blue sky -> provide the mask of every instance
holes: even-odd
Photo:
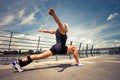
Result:
[[[111,47],[120,46],[120,0],[0,0],[0,29],[5,30],[13,31],[18,32],[31,34],[38,35],[42,33],[38,33],[37,30],[38,29],[40,28],[41,23],[45,21],[45,25],[44,29],[55,29],[58,27],[57,26],[52,17],[49,17],[46,21],[46,17],[48,16],[48,10],[51,8],[53,8],[60,19],[63,23],[66,22],[70,25],[69,32],[68,31],[69,40],[78,41],[88,44],[93,44],[97,47]]]

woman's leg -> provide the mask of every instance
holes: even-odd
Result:
[[[46,51],[40,54],[27,56],[26,58],[21,59],[17,61],[14,61],[11,65],[19,72],[25,71],[20,67],[23,67],[27,65],[33,61],[34,60],[43,59],[53,55],[51,51],[49,50],[47,51]]]
[[[67,46],[68,50],[67,48],[67,54],[70,54],[68,53],[73,52],[74,57],[77,64],[78,63],[79,65],[79,61],[78,52],[75,46],[71,45],[73,46]]]
[[[18,64],[22,67],[26,66],[27,65],[33,61],[34,60],[42,59],[46,58],[50,56],[52,56],[52,52],[49,50],[47,51],[46,51],[40,54],[31,55],[18,61]]]
[[[33,60],[43,59],[48,57],[51,56],[52,56],[52,52],[49,50],[44,52],[43,53],[34,55],[30,55],[30,58]],[[25,58],[23,58],[22,61],[24,62],[28,61],[27,57]]]

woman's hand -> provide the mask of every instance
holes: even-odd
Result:
[[[54,11],[51,7],[48,12],[49,15],[53,15]]]
[[[41,32],[43,31],[38,29],[38,30],[36,31]]]

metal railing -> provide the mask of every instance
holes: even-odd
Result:
[[[20,33],[7,31],[5,30],[0,30],[0,62],[3,64],[7,64],[14,60],[18,59],[27,55],[34,54],[41,54],[39,53],[46,51],[44,50],[48,50],[54,43],[55,45],[55,38],[48,37],[44,36],[38,36],[27,34]],[[94,52],[93,47],[95,46],[88,44],[90,45],[86,44],[81,44],[83,43],[72,41],[74,42],[70,41],[67,41],[67,45],[75,45],[77,48],[79,53],[79,57],[88,57],[89,53],[92,57],[94,55],[91,53],[94,53],[93,50]],[[57,60],[59,59],[58,55],[56,55],[54,59]],[[71,55],[67,55],[66,57],[70,59],[72,58]]]

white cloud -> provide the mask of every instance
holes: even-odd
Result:
[[[119,47],[120,45],[120,40],[97,40],[95,41],[94,42],[94,47],[97,48],[104,48],[115,47]]]
[[[92,44],[93,42],[93,40],[91,39],[87,39],[85,42],[85,44]]]
[[[25,10],[22,10],[18,12],[19,18],[22,19],[21,23],[19,24],[23,25],[28,24],[32,24],[35,19],[36,19],[35,16],[36,13],[40,11],[39,10],[38,8],[35,8],[35,11],[30,13],[28,16],[24,16],[25,12]]]
[[[21,38],[25,38],[25,34],[18,34],[13,37]]]
[[[94,39],[95,38],[99,38],[98,34],[103,31],[109,28],[110,28],[109,24],[106,24],[92,28],[88,29],[85,29],[79,26],[80,27],[74,27],[76,28],[72,27],[70,28],[69,31],[71,33],[68,33],[68,36],[73,37],[77,37],[79,39],[84,37],[85,38],[89,38]],[[85,25],[84,27],[86,27]]]
[[[38,36],[28,35],[24,37],[28,38],[26,39],[38,40],[39,37]]]
[[[83,43],[84,44],[92,44],[93,42],[93,40],[89,38],[82,37],[82,39],[81,37],[79,41]]]
[[[31,39],[38,40],[38,36],[29,35],[21,34],[17,34],[13,36],[19,38],[24,38]]]
[[[105,34],[104,32],[105,30],[113,28],[115,26],[119,26],[114,23],[107,23],[93,28],[86,29],[83,27],[87,27],[85,26],[79,27],[81,26],[77,27],[76,26],[74,27],[70,27],[70,31],[68,32],[70,32],[68,36],[71,37],[69,38],[75,40],[84,44],[93,44],[94,46],[99,48],[100,47],[115,47],[119,45],[120,45],[119,43],[118,45],[118,40],[116,40],[117,43],[104,40],[102,40],[100,39],[109,38],[115,36],[116,36],[120,35],[120,34],[119,30],[111,34],[111,32],[109,32]]]
[[[2,41],[0,41],[0,44],[2,44]]]
[[[110,14],[107,19],[107,21],[111,20],[117,16],[119,14],[117,13],[113,13],[115,14]]]
[[[102,38],[110,38],[116,36],[120,36],[120,31],[115,31],[115,32],[104,34],[103,34]]]
[[[113,40],[115,41],[113,42],[120,43],[120,40]]]
[[[77,37],[73,37],[69,38],[69,41],[76,41],[77,39]]]
[[[7,16],[0,22],[0,26],[8,25],[9,24],[13,21],[15,17],[13,15],[9,15]]]
[[[21,25],[30,24],[35,20],[35,13],[33,12],[26,17],[24,17],[21,23]]]
[[[84,34],[85,37],[92,38],[92,39],[100,39],[100,38],[110,38],[115,36],[119,36],[120,35],[120,31],[119,30],[114,31],[114,33],[111,34],[111,31],[105,32],[106,30],[108,30],[108,29],[110,30],[111,29],[114,27],[115,28],[116,26],[119,26],[119,24],[116,24],[116,23],[107,23],[99,26],[96,26],[97,27],[91,28],[91,29],[85,30],[85,29],[82,29],[82,31],[80,30],[80,32],[82,32],[82,34]],[[81,34],[81,33],[80,34]]]
[[[24,15],[25,11],[24,10],[20,10],[17,15],[19,15],[17,16],[21,19]]]
[[[83,37],[81,38],[79,38],[81,39],[78,41],[83,42],[87,41],[87,38]]]

